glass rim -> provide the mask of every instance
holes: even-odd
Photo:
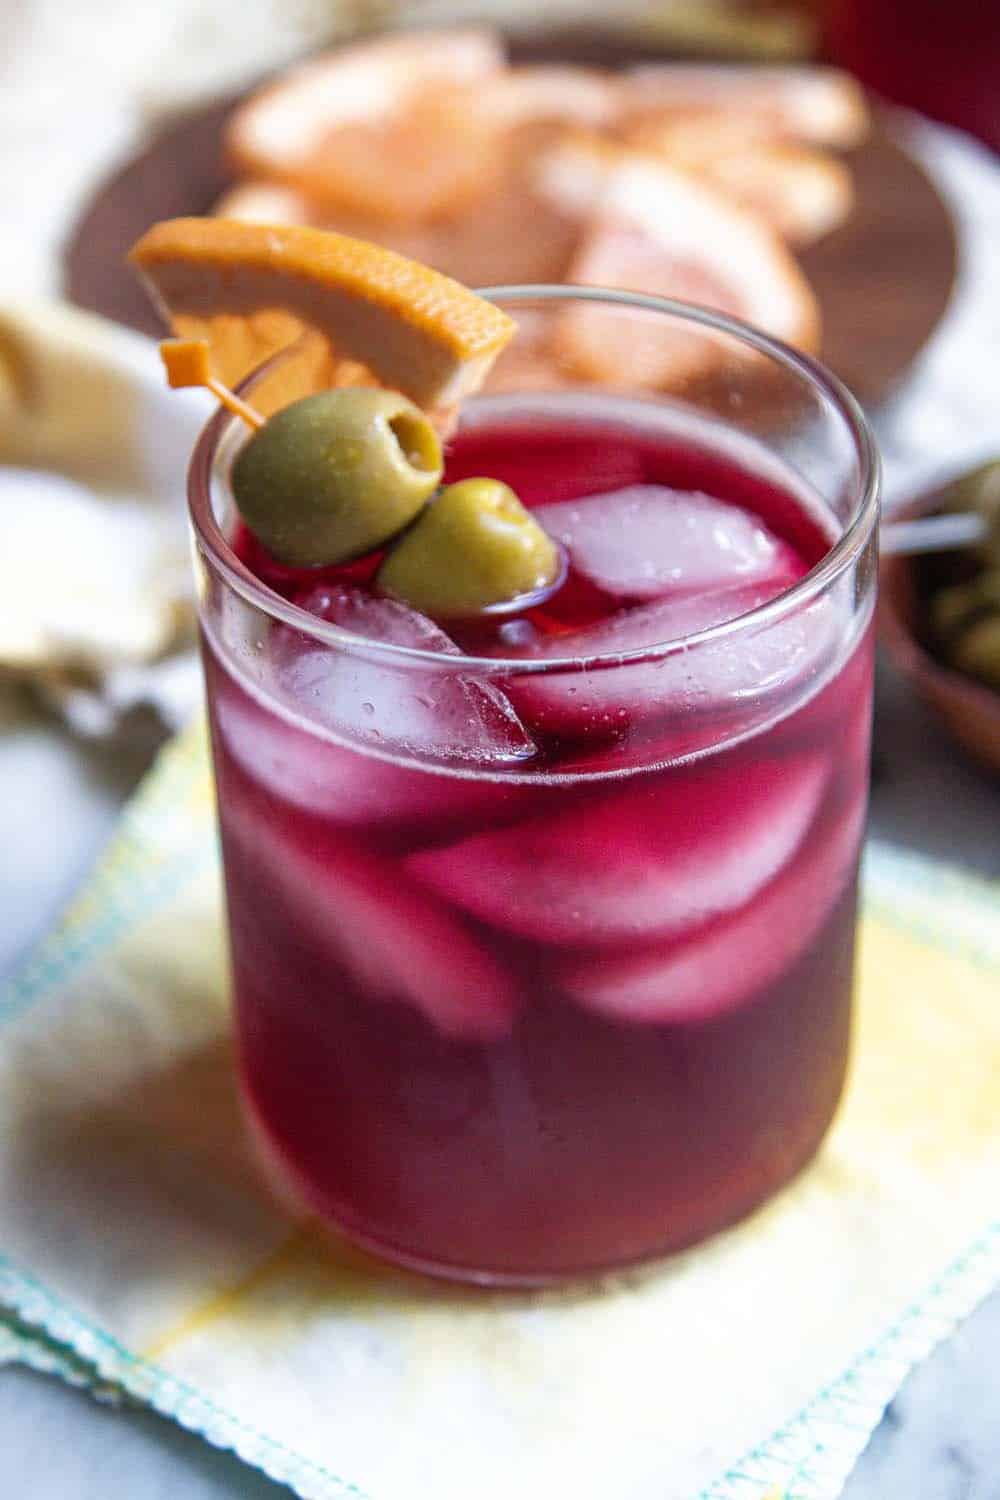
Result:
[[[476,291],[490,301],[584,301],[662,314],[738,339],[818,389],[838,412],[851,438],[859,468],[858,500],[843,532],[818,562],[792,586],[762,605],[699,631],[628,651],[551,657],[458,656],[380,641],[325,621],[285,599],[256,576],[236,555],[216,521],[211,502],[214,461],[222,436],[238,418],[220,407],[202,428],[188,467],[188,504],[196,541],[227,585],[253,607],[328,646],[377,659],[444,672],[476,670],[491,675],[520,675],[601,670],[664,660],[674,654],[767,627],[814,599],[836,580],[864,550],[878,522],[881,471],[879,456],[867,418],[849,388],[822,363],[741,320],[705,307],[655,295],[600,287],[540,283],[487,286]],[[279,351],[240,383],[243,392],[288,351]]]

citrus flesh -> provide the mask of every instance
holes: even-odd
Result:
[[[335,51],[301,64],[245,101],[232,115],[226,131],[227,155],[240,174],[302,186],[333,209],[370,215],[387,223],[419,221],[457,210],[485,184],[481,156],[488,147],[488,121],[474,116],[464,103],[465,90],[480,89],[504,68],[504,52],[500,39],[488,28],[469,27],[384,37]]]

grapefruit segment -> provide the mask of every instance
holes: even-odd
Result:
[[[851,175],[844,163],[809,148],[780,143],[727,152],[703,168],[706,180],[744,207],[756,212],[790,243],[801,246],[813,243],[848,220],[855,200]]]
[[[232,116],[227,135],[228,155],[240,173],[308,186],[309,192],[332,204],[392,220],[424,217],[453,210],[479,186],[485,140],[462,105],[464,87],[482,82],[503,68],[505,52],[497,36],[487,29],[465,29],[392,36],[340,50],[297,67],[272,86],[257,93]]]
[[[513,163],[474,212],[431,223],[379,223],[372,219],[332,209],[294,187],[267,183],[248,183],[234,187],[216,204],[215,215],[248,222],[310,225],[374,241],[433,268],[469,286],[562,281],[579,240],[580,224],[535,190]]]
[[[506,69],[476,86],[475,95],[480,111],[497,124],[509,128],[545,121],[598,129],[611,124],[618,110],[618,85],[612,74],[601,70],[566,64],[537,64]]]
[[[462,89],[444,89],[411,101],[406,108],[384,120],[344,125],[329,133],[312,158],[299,162],[289,178],[330,210],[367,215],[384,224],[431,222],[473,210],[499,173],[501,145],[497,129],[476,109],[474,99]]]
[[[817,148],[774,139],[765,123],[715,111],[703,111],[645,119],[627,133],[631,145],[662,157],[676,167],[691,172],[744,207],[759,214],[785,238],[797,244],[808,244],[843,222],[850,213],[854,199],[851,174],[845,163]]]
[[[334,227],[326,223],[327,215],[300,189],[289,184],[260,180],[248,180],[236,184],[227,190],[214,206],[213,213],[215,217],[253,223],[267,223],[289,225],[311,225],[315,227]]]
[[[863,91],[851,77],[835,69],[818,67],[747,67],[732,65],[649,64],[632,69],[619,84],[619,108],[625,123],[641,117],[714,110],[738,117],[746,127],[766,130],[770,135],[845,149],[858,145],[869,128],[869,114]]]
[[[426,409],[450,407],[479,387],[496,357],[514,334],[515,324],[505,313],[451,279],[386,249],[339,234],[302,226],[273,226],[229,220],[186,218],[157,223],[132,249],[130,257],[178,336],[205,339],[211,344],[216,375],[232,386],[271,355],[307,335],[300,350],[313,391],[335,383],[338,361],[345,359],[362,364],[380,384],[401,391]]]
[[[763,222],[688,175],[651,156],[577,138],[550,149],[539,165],[539,185],[565,209],[593,218],[568,272],[569,282],[621,288],[692,301],[744,318],[766,331],[804,349],[815,349],[819,335],[819,309],[803,274],[778,237]],[[674,389],[708,376],[735,354],[733,343],[660,325],[641,338],[633,314],[618,316],[608,308],[577,306],[560,320],[560,352],[582,376],[617,384]]]

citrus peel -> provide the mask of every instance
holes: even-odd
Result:
[[[509,67],[485,79],[467,94],[481,113],[498,124],[509,128],[549,120],[597,129],[612,124],[618,105],[618,88],[615,74],[598,69],[571,64],[552,63]]]
[[[347,360],[369,372],[375,382],[405,394],[426,411],[452,407],[482,384],[495,358],[512,338],[516,325],[504,312],[446,276],[374,244],[306,226],[272,226],[218,219],[183,218],[161,222],[148,231],[131,250],[130,258],[178,337],[208,340],[215,372],[225,384],[235,385],[276,351],[296,347],[290,358],[310,391],[338,383],[338,363]]]
[[[851,76],[834,68],[811,66],[781,66],[749,68],[739,64],[705,64],[650,63],[637,66],[624,75],[619,86],[620,119],[659,118],[712,110],[740,119],[746,127],[766,131],[774,138],[792,139],[846,150],[857,146],[869,130],[869,112],[862,88]]]

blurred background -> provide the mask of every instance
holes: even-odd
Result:
[[[176,0],[150,8],[113,0],[67,7],[56,0],[6,0],[0,12],[1,96],[5,135],[0,276],[16,285],[51,288],[56,277],[47,260],[99,174],[147,129],[181,106],[244,83],[329,40],[398,24],[432,24],[457,18],[484,18],[532,31],[597,26],[678,55],[786,60],[829,56],[891,99],[965,128],[1000,147],[997,20],[992,6],[957,0],[945,9],[933,0],[816,0],[623,0],[611,5],[549,0],[543,5],[502,0],[249,0],[245,3]]]

